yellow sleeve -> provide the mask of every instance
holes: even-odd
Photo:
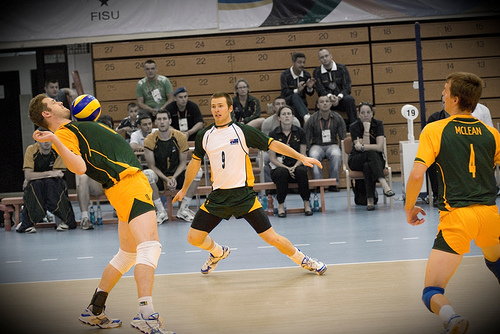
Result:
[[[432,164],[439,153],[440,148],[441,144],[441,138],[442,132],[445,126],[448,122],[437,121],[429,124],[425,126],[420,135],[419,140],[419,144],[416,156],[415,161],[416,162],[422,163],[428,167]]]
[[[64,146],[65,146],[71,151],[75,154],[80,155],[81,155],[78,139],[74,133],[65,127],[60,127],[54,134],[60,139]],[[59,155],[59,153],[54,144],[53,147]]]

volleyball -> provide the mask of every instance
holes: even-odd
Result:
[[[88,94],[84,94],[77,97],[73,102],[71,106],[71,112],[74,118],[80,121],[94,121],[98,119],[101,113],[101,107],[100,102],[93,96]]]

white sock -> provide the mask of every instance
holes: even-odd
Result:
[[[451,305],[445,305],[443,306],[442,306],[439,312],[439,316],[443,322],[447,322],[451,317],[455,313]]]
[[[165,209],[162,202],[160,198],[156,199],[158,200],[154,200],[154,204],[158,212],[164,212],[165,210]]]
[[[291,260],[299,265],[301,265],[303,260],[304,260],[305,256],[303,253],[296,248],[296,252],[291,256],[288,257],[291,259]]]
[[[81,219],[88,218],[89,218],[88,213],[88,211],[82,211],[81,214]]]
[[[139,298],[139,311],[142,315],[144,319],[148,319],[154,312],[154,309],[152,300],[152,296],[145,296],[147,297],[143,297]]]
[[[188,208],[190,204],[191,200],[192,199],[188,198],[185,197],[182,201],[180,207],[181,210],[184,210]]]
[[[221,246],[214,241],[214,247],[210,250],[209,251],[214,257],[218,257],[222,256],[223,252],[222,246]]]

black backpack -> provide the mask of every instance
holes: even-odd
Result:
[[[366,191],[365,183],[363,179],[357,179],[355,180],[351,180],[351,186],[353,190],[354,194],[354,200],[356,205],[361,205],[366,206],[367,204]],[[376,190],[375,193],[374,204],[377,204],[378,200],[378,195]]]

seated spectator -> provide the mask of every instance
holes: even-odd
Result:
[[[249,94],[250,90],[249,84],[246,79],[237,79],[235,86],[235,97],[233,97],[233,108],[232,117],[234,121],[249,125],[260,130],[263,123],[265,119],[260,117],[261,113],[260,103],[258,99],[253,96]]]
[[[264,120],[263,125],[262,123],[261,131],[267,135],[273,130],[277,127],[279,126],[279,120],[277,116],[277,112],[279,108],[286,105],[286,102],[284,98],[280,96],[279,96],[274,99],[272,106],[272,114]],[[292,124],[298,127],[300,127],[300,121],[294,115],[293,119]]]
[[[70,100],[71,102],[78,96],[72,89],[68,88],[60,88],[58,80],[54,79],[46,80],[44,87],[45,93],[48,97],[52,98],[58,102],[62,102],[66,108],[70,109],[71,105]]]
[[[284,71],[280,76],[281,94],[285,99],[287,104],[292,107],[296,117],[297,117],[303,126],[310,114],[309,110],[307,106],[306,94],[312,96],[314,92],[315,79],[311,77],[310,73],[305,70],[306,57],[304,53],[297,52],[292,54],[292,66]]]
[[[143,66],[146,76],[137,82],[136,91],[137,104],[141,110],[143,110],[151,116],[153,121],[159,109],[164,109],[169,103],[173,102],[173,89],[170,80],[165,76],[158,74],[158,69],[154,60],[150,59],[145,61]]]
[[[57,225],[56,230],[63,231],[76,228],[76,223],[73,209],[68,196],[67,186],[63,172],[66,168],[62,159],[52,147],[52,142],[37,142],[27,147],[25,154],[23,168],[25,176],[23,185],[24,193],[23,197],[24,205],[22,212],[22,223],[17,227],[16,231],[22,233],[36,233],[35,224],[41,222],[46,215],[47,210],[61,220]],[[49,131],[43,128],[39,128],[40,131]]]
[[[194,141],[198,131],[203,128],[204,123],[202,115],[198,105],[188,99],[188,93],[186,87],[178,87],[174,93],[174,101],[170,103],[166,106],[166,110],[170,113],[171,121],[171,127],[182,132],[186,135],[188,141]]]
[[[352,124],[350,128],[351,137],[353,142],[353,148],[348,158],[348,164],[350,169],[356,171],[362,171],[364,176],[364,181],[366,189],[367,209],[369,211],[375,210],[375,185],[377,181],[381,184],[385,197],[391,197],[395,195],[393,191],[389,186],[385,178],[384,173],[385,162],[383,154],[384,136],[383,122],[373,118],[374,112],[372,105],[366,101],[359,104],[359,119]]]
[[[307,144],[309,148],[309,156],[321,161],[324,157],[329,160],[329,178],[335,178],[339,184],[339,172],[342,154],[339,145],[340,141],[346,137],[346,126],[344,121],[338,112],[332,110],[332,100],[327,96],[320,96],[317,101],[317,110],[309,119],[305,126],[305,130],[307,138]],[[313,175],[314,179],[322,179],[322,171],[318,166],[313,166]],[[339,191],[337,186],[332,186],[328,189],[335,192]],[[332,98],[336,107],[338,98]]]
[[[289,182],[296,182],[298,185],[299,193],[304,203],[305,216],[309,216],[313,214],[309,202],[310,194],[307,167],[297,160],[277,153],[269,149],[269,155],[272,168],[271,173],[271,177],[276,186],[278,206],[278,217],[282,218],[286,217],[284,203],[289,190],[288,185]],[[286,105],[278,110],[277,115],[281,125],[271,131],[269,136],[289,146],[304,155],[306,154],[306,136],[303,129],[292,124],[293,114],[292,108]]]
[[[123,135],[124,133],[124,138],[130,143],[130,137],[132,133],[137,130],[137,119],[139,108],[136,103],[131,102],[127,106],[128,116],[122,120],[116,129],[117,132]]]
[[[170,113],[165,110],[161,110],[157,113],[155,121],[158,131],[152,133],[147,136],[144,142],[145,151],[144,154],[149,169],[144,170],[153,191],[153,199],[157,212],[157,223],[162,224],[169,219],[159,195],[160,191],[167,189],[181,189],[184,182],[186,166],[187,166],[187,153],[189,149],[186,136],[181,132],[170,127],[171,120]],[[190,210],[189,206],[198,186],[202,175],[199,172],[182,201],[177,212],[177,218],[190,222],[193,220],[195,213]]]
[[[286,101],[283,97],[279,96],[280,97],[275,98],[273,102],[272,108],[273,114],[265,119],[260,130],[268,136],[272,130],[279,126],[280,122],[277,116],[277,112],[279,108],[286,105]],[[263,171],[264,178],[264,182],[271,182],[270,168],[269,163],[269,153],[265,151],[262,151],[263,162],[264,172]],[[292,124],[300,128],[300,121],[294,116]],[[258,156],[257,161],[259,163],[260,156]]]
[[[348,126],[356,120],[356,108],[354,98],[350,95],[351,91],[351,81],[349,73],[345,65],[334,62],[330,53],[327,49],[323,48],[318,51],[318,56],[321,66],[315,68],[313,72],[313,76],[315,79],[316,89],[319,96],[327,95],[334,103],[334,96],[338,103],[335,110],[345,111],[348,117]]]
[[[131,134],[130,145],[134,152],[144,152],[144,148],[143,144],[145,139],[147,135],[157,130],[152,128],[152,120],[151,116],[147,113],[140,111],[137,118],[137,122],[138,130],[137,130]]]

